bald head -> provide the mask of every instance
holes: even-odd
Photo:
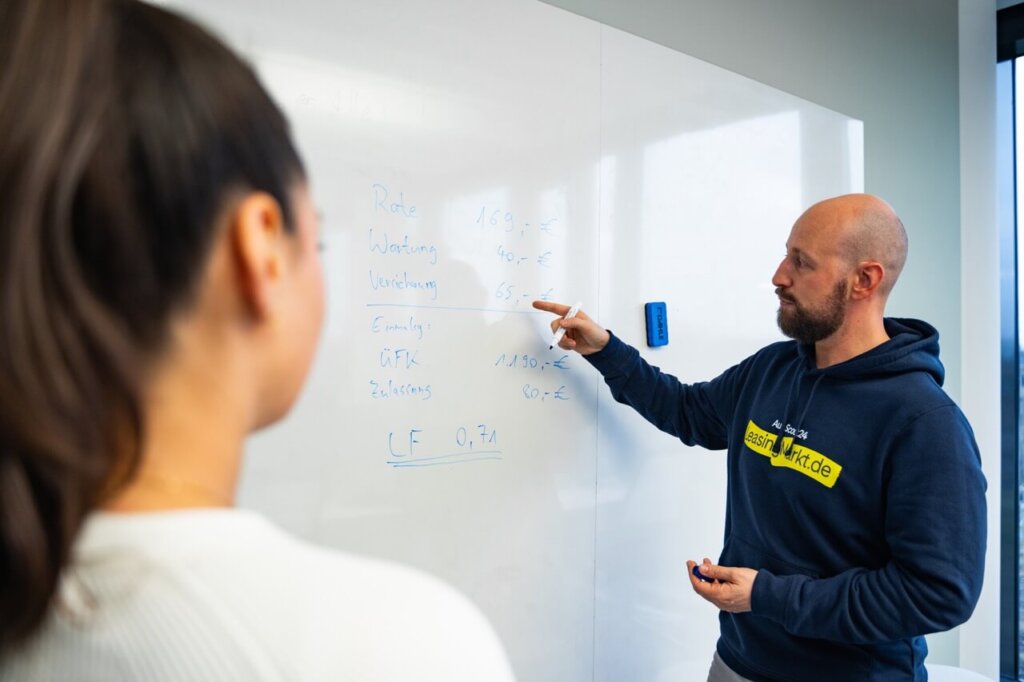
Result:
[[[890,205],[879,198],[868,194],[849,194],[825,200],[810,207],[801,217],[798,222],[806,221],[814,224],[816,229],[829,230],[840,254],[852,267],[864,261],[880,262],[884,269],[884,276],[879,285],[879,293],[885,298],[890,293],[902,270],[907,257],[908,241],[904,226]]]

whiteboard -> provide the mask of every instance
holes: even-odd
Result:
[[[771,278],[793,219],[812,201],[863,187],[861,123],[714,66],[534,0],[338,1],[257,2],[252,0],[170,2],[211,26],[251,60],[291,120],[324,221],[329,308],[321,347],[306,389],[290,418],[249,442],[239,504],[259,510],[301,536],[335,547],[412,564],[449,582],[469,596],[492,621],[521,680],[694,680],[706,673],[718,631],[716,611],[691,593],[684,560],[717,555],[722,543],[725,482],[724,453],[686,448],[611,400],[596,373],[580,357],[549,349],[549,317],[530,310],[532,298],[576,302],[630,343],[643,346],[643,302],[667,302],[671,344],[644,355],[686,381],[709,379],[778,336]]]

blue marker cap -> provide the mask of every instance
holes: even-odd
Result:
[[[699,579],[700,581],[709,583],[714,582],[714,579],[708,577],[703,574],[699,571],[699,565],[695,565],[692,570],[693,575]]]

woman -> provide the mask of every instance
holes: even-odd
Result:
[[[25,680],[511,680],[505,655],[487,623],[467,601],[433,579],[401,567],[312,547],[281,532],[256,514],[231,508],[246,434],[282,418],[293,405],[311,363],[323,317],[324,285],[317,250],[317,222],[302,167],[283,118],[249,68],[203,29],[167,11],[129,0],[5,0],[0,10],[0,276],[0,679]]]

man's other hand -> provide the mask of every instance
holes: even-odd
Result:
[[[724,611],[734,613],[743,613],[751,610],[751,597],[753,584],[757,576],[757,571],[751,568],[718,566],[711,563],[709,558],[705,558],[699,568],[700,573],[709,578],[712,582],[704,582],[694,575],[693,568],[698,565],[692,561],[687,562],[688,576],[695,592],[702,597]]]

